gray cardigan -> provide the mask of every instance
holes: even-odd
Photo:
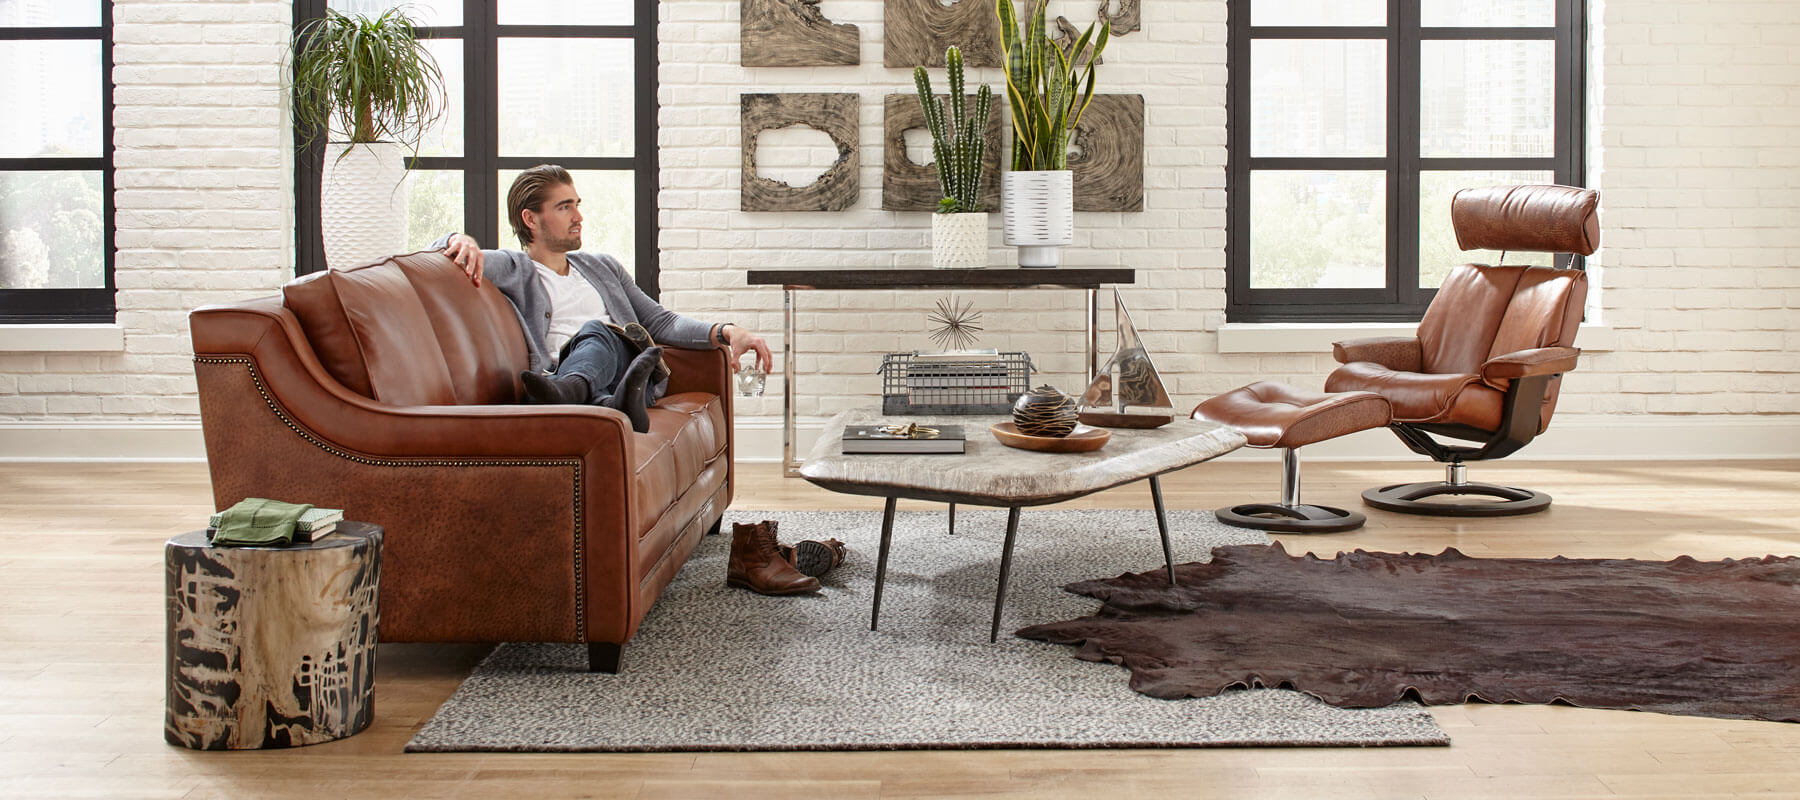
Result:
[[[691,349],[712,348],[713,325],[666,309],[642,291],[613,256],[576,251],[567,254],[570,266],[596,288],[612,321],[619,326],[634,321],[643,325],[657,343]],[[525,252],[516,250],[483,250],[483,277],[492,283],[513,305],[526,335],[529,353],[528,369],[544,372],[550,363],[547,338],[552,309],[551,301],[532,260]],[[432,243],[431,248],[440,250],[448,245],[449,234]]]

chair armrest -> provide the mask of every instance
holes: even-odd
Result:
[[[1392,370],[1404,372],[1419,372],[1422,365],[1422,345],[1416,337],[1371,337],[1334,343],[1333,354],[1335,360],[1343,364],[1358,362],[1372,362]]]
[[[1547,347],[1518,351],[1491,358],[1480,367],[1482,382],[1499,390],[1506,390],[1511,380],[1530,376],[1553,375],[1572,370],[1576,367],[1580,350],[1572,347]]]

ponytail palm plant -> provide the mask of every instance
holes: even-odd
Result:
[[[296,121],[310,138],[322,130],[344,133],[351,145],[395,140],[414,152],[426,130],[442,117],[446,103],[441,70],[417,37],[412,22],[397,9],[389,9],[377,17],[355,16],[328,9],[325,16],[307,23],[295,33],[292,43],[294,110]]]
[[[1046,0],[1038,1],[1029,21],[1021,28],[1012,0],[996,0],[1012,120],[1013,142],[1013,171],[1068,170],[1067,153],[1069,138],[1094,95],[1095,84],[1094,65],[1110,38],[1110,22],[1099,22],[1098,35],[1092,23],[1067,52],[1048,37],[1046,30]]]
[[[950,96],[941,104],[933,92],[929,77],[923,66],[915,67],[914,77],[920,103],[933,144],[933,155],[943,196],[939,203],[938,213],[981,212],[981,180],[988,122],[991,113],[992,91],[985,83],[978,88],[975,111],[972,115],[967,112],[964,82],[964,60],[959,47],[951,46],[945,51]]]

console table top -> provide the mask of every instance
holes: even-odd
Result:
[[[747,285],[778,285],[788,289],[886,289],[1007,288],[1052,287],[1095,289],[1106,284],[1135,284],[1135,269],[1127,267],[1069,267],[1045,268],[992,267],[979,269],[938,269],[927,267],[891,267],[825,266],[796,268],[760,268],[747,270]]]

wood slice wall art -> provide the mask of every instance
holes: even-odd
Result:
[[[819,0],[740,0],[740,63],[747,67],[831,66],[860,64],[859,28],[855,25],[834,23],[824,17],[818,6]]]
[[[908,157],[905,136],[908,130],[926,130],[923,112],[915,94],[891,94],[884,97],[883,170],[882,209],[897,211],[935,211],[943,195],[935,166],[917,164]],[[1004,128],[1002,119],[1007,113],[1001,103],[995,101],[988,121],[983,166],[981,199],[986,211],[999,211],[1001,153]],[[971,95],[966,98],[966,107],[972,115],[976,99]],[[941,104],[947,95],[938,95]]]
[[[884,25],[883,62],[886,67],[911,68],[915,66],[940,67],[945,65],[944,51],[953,44],[961,49],[967,67],[1002,67],[998,20],[993,0],[958,0],[952,5],[946,6],[938,0],[887,0],[884,4]]]
[[[858,95],[849,93],[741,94],[741,211],[836,211],[848,209],[854,204],[859,190]],[[826,134],[837,148],[838,157],[831,167],[810,185],[801,188],[757,175],[756,153],[759,134],[766,130],[782,128],[797,124],[813,128]]]
[[[1145,105],[1143,95],[1097,95],[1084,113],[1072,137],[1075,152],[1068,159],[1074,182],[1074,208],[1078,211],[1142,211],[1144,207],[1144,127]]]
[[[1099,0],[1098,16],[1111,22],[1111,36],[1122,36],[1141,30],[1141,15],[1140,0]],[[1112,12],[1108,12],[1109,5],[1118,9]]]

